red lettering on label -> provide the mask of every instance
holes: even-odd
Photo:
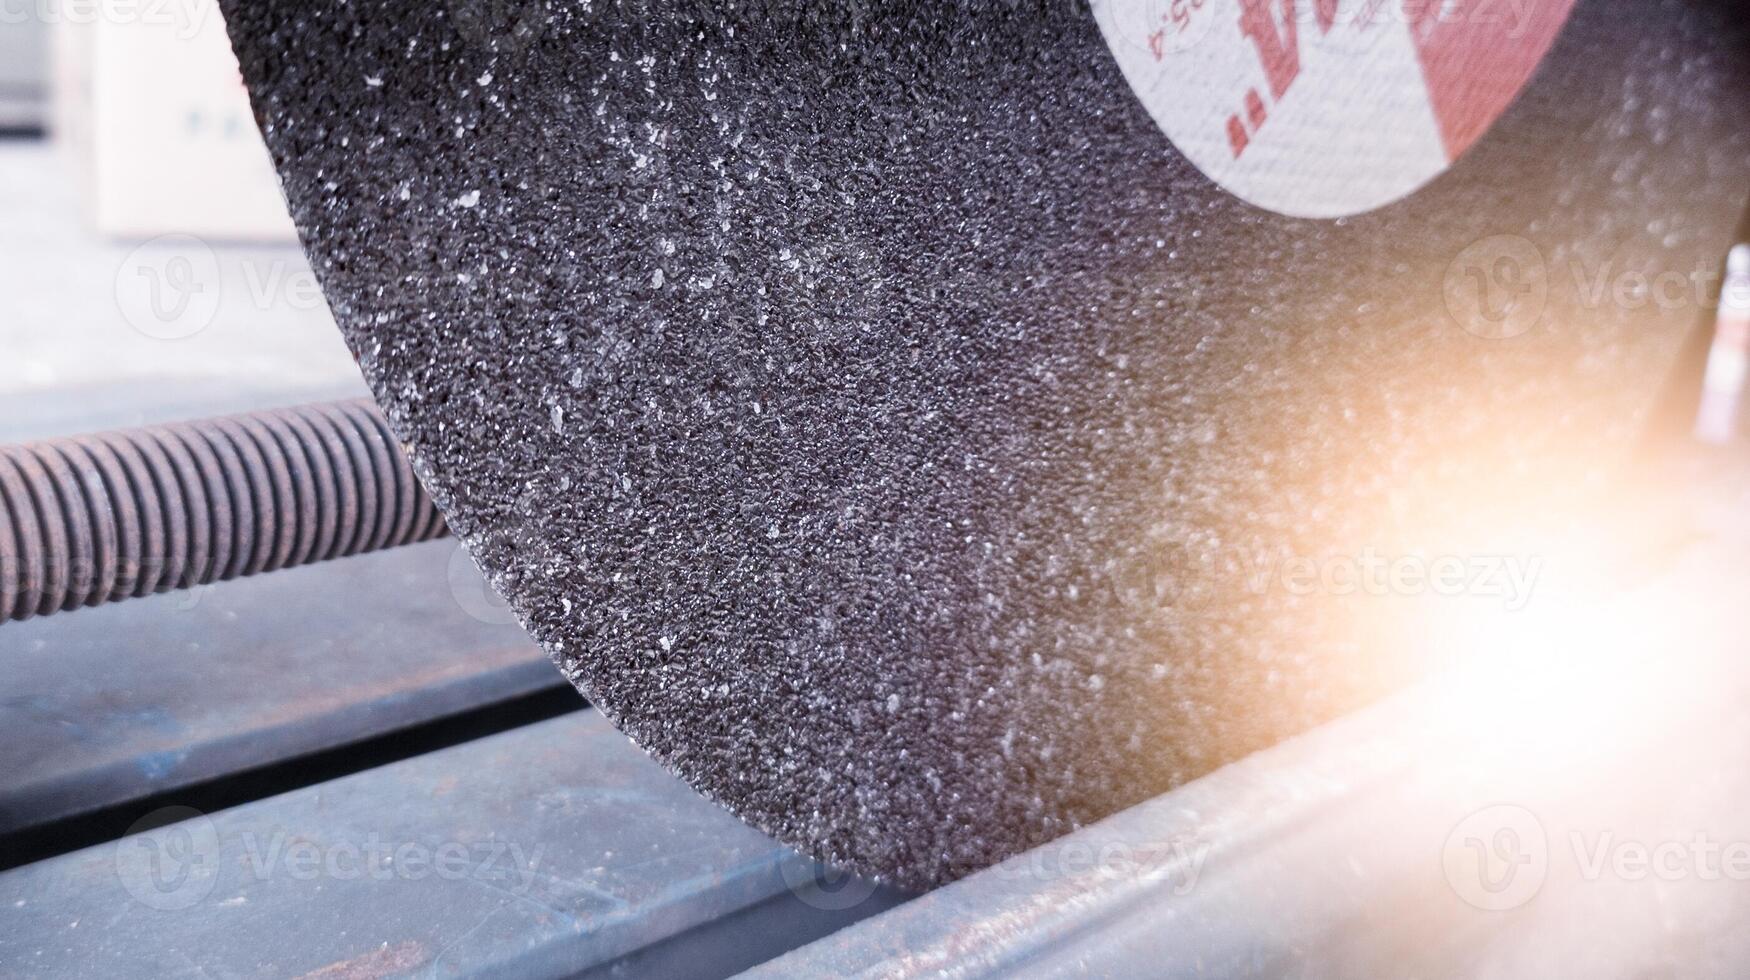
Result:
[[[1251,127],[1254,131],[1264,123],[1266,116],[1266,112],[1264,104],[1256,89],[1249,89],[1245,99],[1245,104]]]
[[[1252,42],[1264,71],[1273,100],[1279,101],[1298,76],[1300,69],[1296,0],[1241,0],[1240,30]],[[1328,33],[1335,22],[1339,0],[1314,0],[1314,12],[1321,34]],[[1250,132],[1254,134],[1266,119],[1265,106],[1255,88],[1246,94],[1246,114],[1251,123]],[[1249,134],[1236,115],[1228,118],[1229,141],[1237,158],[1249,142]],[[1272,2],[1280,12],[1280,25],[1272,10]]]
[[[1274,99],[1280,100],[1299,72],[1298,26],[1295,17],[1295,0],[1276,0],[1281,10],[1282,22],[1279,28],[1270,10],[1271,0],[1241,0],[1240,29],[1255,46]]]
[[[1249,142],[1249,137],[1243,125],[1237,116],[1229,115],[1226,126],[1228,139],[1234,158],[1239,158]]]

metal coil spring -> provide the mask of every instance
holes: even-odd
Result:
[[[0,623],[179,589],[441,537],[448,531],[373,403],[362,399],[0,447]]]

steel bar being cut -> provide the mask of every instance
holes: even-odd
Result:
[[[0,622],[170,591],[442,537],[448,531],[373,404],[359,399],[0,447]]]
[[[233,45],[312,266],[391,427],[447,521],[563,671],[622,730],[708,797],[810,854],[913,887],[940,884],[1110,814],[1381,696],[1431,667],[1429,602],[1450,581],[1509,611],[1523,601],[1558,530],[1610,491],[1696,315],[1750,185],[1750,43],[1734,3],[1583,0],[1525,5],[1244,2],[583,4],[225,2]],[[46,585],[38,610],[72,600]]]

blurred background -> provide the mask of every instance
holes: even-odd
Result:
[[[6,0],[0,7],[0,271],[10,313],[0,330],[0,439],[8,440],[362,393],[364,389],[299,247],[247,101],[217,8],[211,0],[155,0],[132,5],[52,0]]]

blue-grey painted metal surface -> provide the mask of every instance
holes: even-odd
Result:
[[[310,752],[336,747],[519,695],[565,686],[563,679],[492,594],[454,542],[445,540],[39,620],[0,626],[0,833],[15,831]]]
[[[760,932],[738,936],[771,955],[809,938],[769,912],[785,903],[802,912],[830,911],[838,895],[812,893],[815,866],[701,798],[642,754],[594,711],[582,711],[208,816],[190,813],[168,826],[0,874],[0,975],[133,977],[568,975],[612,964],[615,975],[673,971],[677,964],[652,953],[665,942],[679,943],[714,923],[739,922]],[[725,961],[715,954],[699,953],[685,975],[709,975]],[[867,914],[892,903],[879,892],[838,918]]]

